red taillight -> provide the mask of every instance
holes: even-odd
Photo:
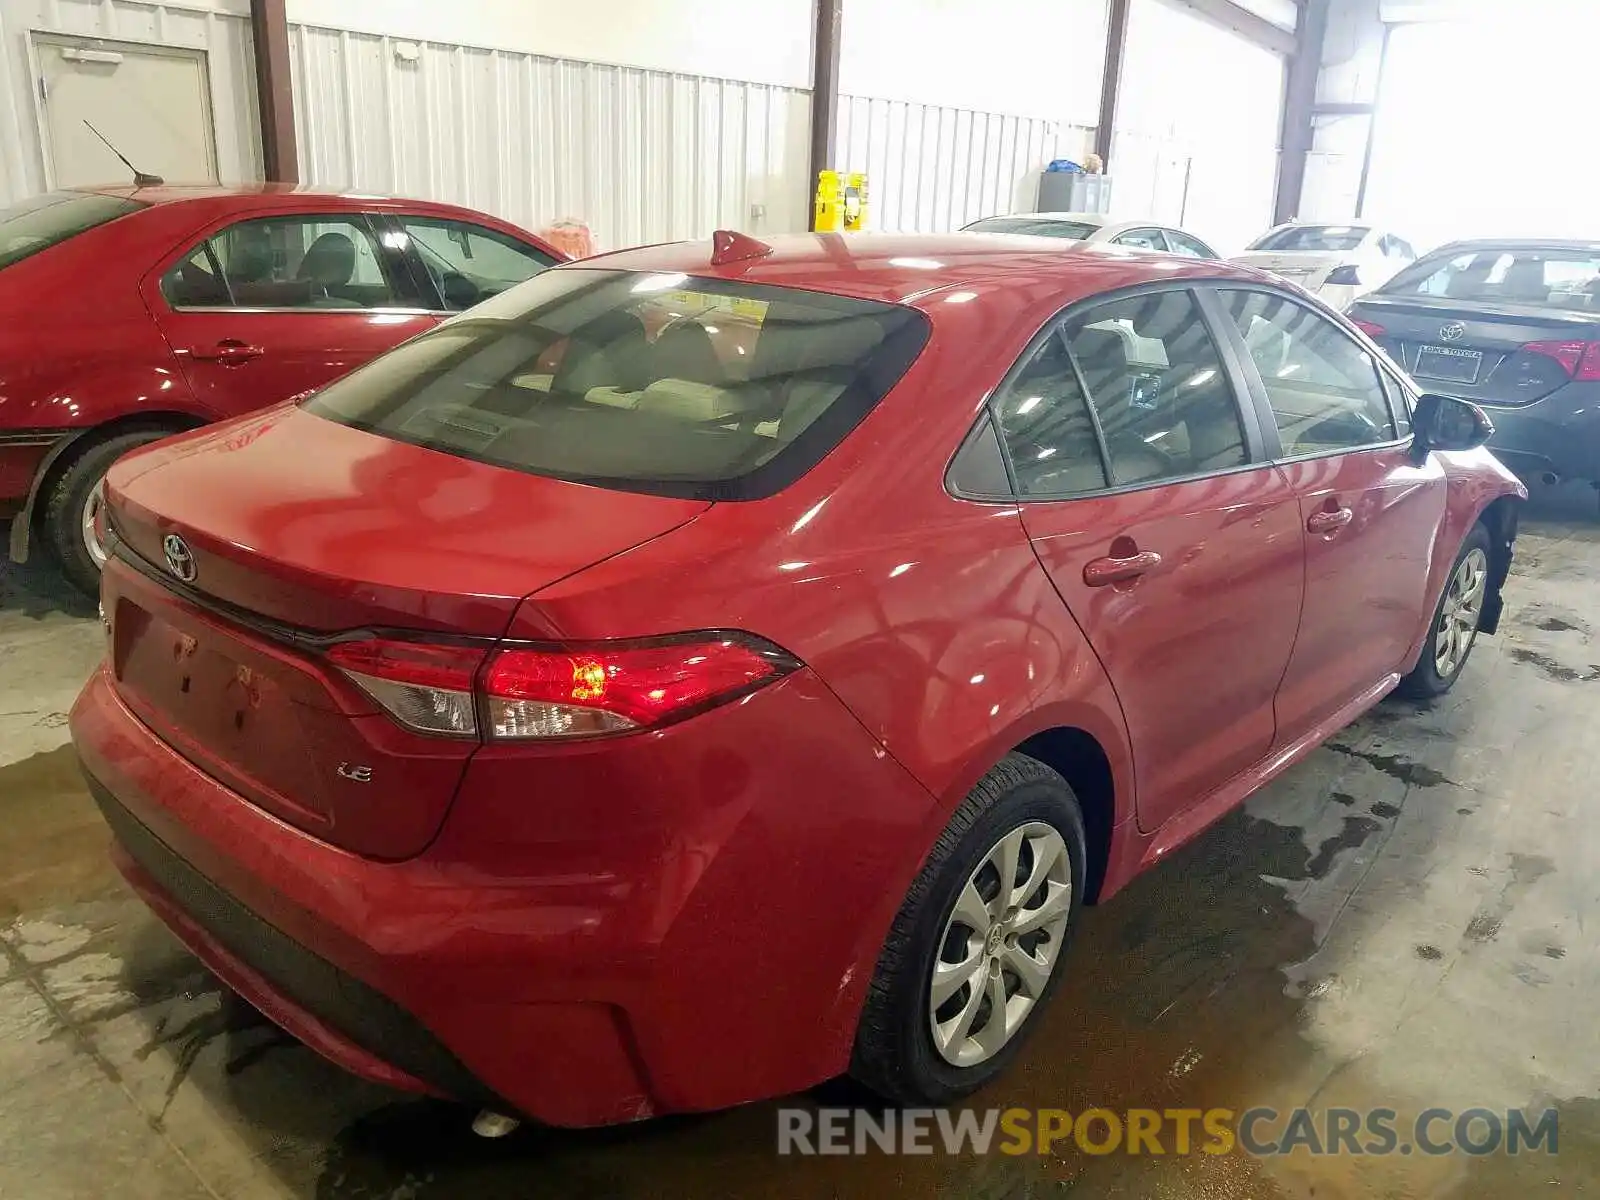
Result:
[[[1563,341],[1544,341],[1528,343],[1520,347],[1521,353],[1546,357],[1557,362],[1568,377],[1580,381],[1600,381],[1600,342],[1576,340]]]
[[[504,738],[543,738],[593,735],[649,727],[686,716],[743,694],[788,672],[793,664],[769,647],[730,634],[645,645],[621,645],[579,650],[508,649],[495,655],[484,677],[492,736]]]
[[[328,652],[332,662],[406,726],[427,732],[470,737],[478,733],[477,703],[480,699],[487,719],[487,738],[542,739],[603,735],[657,726],[737,698],[791,671],[798,664],[770,645],[742,634],[704,634],[652,640],[646,643],[604,643],[582,648],[510,648],[491,653],[478,649],[375,639],[338,643]]]
[[[1575,376],[1578,381],[1600,381],[1600,342],[1592,342],[1588,344]]]
[[[1382,325],[1376,323],[1355,318],[1350,318],[1352,324],[1370,337],[1376,339],[1384,337],[1387,331]]]

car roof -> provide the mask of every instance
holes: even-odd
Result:
[[[795,234],[766,238],[771,253],[717,265],[712,262],[712,242],[679,242],[608,253],[557,269],[609,269],[715,278],[806,289],[851,297],[926,306],[937,293],[1000,281],[1015,285],[1019,295],[1035,283],[1057,298],[1084,295],[1148,281],[1177,278],[1212,278],[1257,283],[1270,278],[1250,268],[1211,260],[1024,235],[963,232],[943,234]]]
[[[1426,256],[1431,258],[1444,253],[1459,253],[1476,250],[1498,249],[1505,250],[1570,250],[1588,253],[1600,253],[1600,241],[1581,239],[1547,238],[1481,238],[1459,240],[1439,247]]]
[[[201,222],[230,216],[301,210],[308,202],[317,209],[325,205],[332,211],[388,211],[497,226],[535,244],[562,260],[571,257],[515,223],[490,213],[447,202],[390,196],[369,192],[294,184],[256,182],[237,184],[163,184],[141,187],[131,184],[110,184],[70,188],[63,191],[125,198],[146,206],[143,212],[183,213],[183,218]]]
[[[1296,220],[1279,224],[1266,231],[1268,234],[1291,229],[1346,229],[1354,231],[1372,232],[1380,228],[1372,223],[1360,220],[1332,220],[1312,221]]]
[[[288,195],[357,199],[399,199],[391,196],[301,184],[266,182],[250,182],[226,184],[202,183],[166,183],[144,186],[114,183],[80,186],[63,190],[76,191],[135,199],[148,204],[163,204],[212,198]]]
[[[1103,213],[1058,211],[1032,212],[995,214],[982,220],[1014,218],[1091,224],[1101,226],[1112,224],[1111,218]]]
[[[445,202],[393,196],[370,192],[295,184],[256,182],[237,184],[197,184],[167,183],[142,187],[131,184],[113,184],[79,187],[65,190],[130,199],[147,206],[166,208],[181,206],[223,213],[239,209],[289,207],[309,201],[325,202],[338,209],[404,209],[485,216],[481,211]]]

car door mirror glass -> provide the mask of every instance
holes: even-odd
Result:
[[[1474,449],[1487,443],[1494,432],[1493,424],[1480,407],[1459,398],[1430,393],[1419,397],[1413,417],[1416,443],[1422,450],[1461,451]]]

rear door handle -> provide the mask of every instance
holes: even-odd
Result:
[[[262,356],[265,352],[263,347],[252,345],[236,339],[225,339],[212,346],[191,347],[188,352],[191,357],[197,360],[216,361],[226,364],[242,363]]]
[[[1083,580],[1088,587],[1099,587],[1137,579],[1160,564],[1162,555],[1154,551],[1144,551],[1125,557],[1103,557],[1091,561],[1083,567]]]
[[[1353,510],[1343,507],[1334,510],[1322,510],[1314,513],[1307,519],[1306,527],[1309,532],[1316,534],[1325,534],[1334,532],[1350,523],[1353,519]]]

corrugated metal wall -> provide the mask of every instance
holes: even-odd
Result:
[[[46,189],[38,119],[37,92],[28,56],[29,30],[202,49],[206,51],[219,171],[225,179],[259,179],[261,169],[253,58],[247,9],[242,0],[227,11],[193,8],[180,3],[147,3],[134,0],[0,0],[0,202],[7,202]]]
[[[311,183],[414,195],[471,205],[532,228],[567,215],[588,221],[604,248],[703,236],[719,226],[769,233],[803,230],[807,223],[805,192],[809,128],[809,94],[803,90],[628,68],[456,45],[414,42],[298,24],[290,32],[302,178]]]
[[[868,173],[871,228],[891,232],[929,232],[956,229],[983,216],[1036,209],[1038,175],[1054,157],[1080,158],[1092,145],[1091,129],[1046,119],[857,96],[840,96],[838,144],[844,169]]]

